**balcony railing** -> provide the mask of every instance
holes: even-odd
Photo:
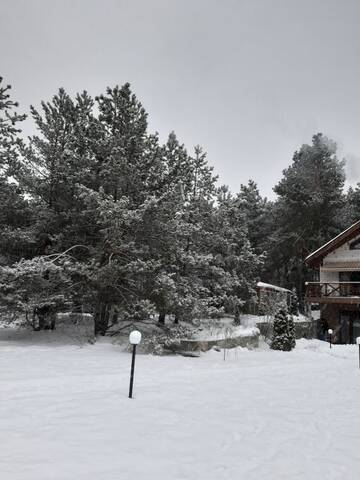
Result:
[[[306,282],[306,297],[309,299],[313,298],[334,297],[360,297],[360,282]]]

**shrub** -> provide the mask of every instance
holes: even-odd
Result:
[[[275,350],[290,351],[294,348],[296,343],[295,336],[295,327],[294,322],[292,316],[288,314],[284,308],[281,308],[276,314],[274,319],[273,332],[273,336],[271,346],[271,348]]]

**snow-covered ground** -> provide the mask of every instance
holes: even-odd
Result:
[[[138,356],[135,383],[135,399],[127,399],[130,362],[130,355],[107,342],[84,346],[57,341],[47,344],[48,339],[54,339],[54,332],[42,332],[28,337],[21,332],[14,336],[7,330],[0,330],[0,476],[1,480],[233,480],[301,479],[352,480],[359,478],[360,466],[360,373],[356,346],[335,346],[331,351],[326,343],[300,340],[295,351],[287,353],[267,350],[231,350],[224,362],[222,353],[211,351],[198,358]]]

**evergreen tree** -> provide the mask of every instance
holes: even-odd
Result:
[[[51,298],[62,294],[61,281],[48,289],[39,286],[40,297],[36,297],[31,285],[38,285],[37,262],[55,258],[71,260],[71,273],[66,269],[65,281],[76,287],[70,297],[71,308],[90,308],[95,318],[95,333],[105,334],[110,325],[130,317],[141,321],[156,311],[162,323],[166,314],[174,316],[176,322],[201,316],[220,315],[225,311],[233,313],[238,322],[240,313],[255,294],[254,288],[263,260],[261,249],[263,217],[267,207],[252,181],[237,198],[216,189],[216,179],[203,151],[197,146],[192,156],[178,141],[175,134],[171,133],[165,145],[161,145],[157,134],[149,134],[147,130],[147,114],[127,83],[121,87],[110,88],[94,100],[85,92],[72,98],[62,89],[48,102],[42,102],[40,110],[30,108],[38,131],[21,150],[22,155],[13,162],[13,169],[19,188],[26,193],[30,221],[26,227],[19,218],[19,239],[23,239],[22,255],[35,263],[34,268],[27,268],[29,291],[21,286],[23,265],[15,255],[7,260],[14,272],[7,271],[15,292],[18,285],[19,301],[38,312],[39,304],[46,305],[45,292],[50,291],[48,302],[54,312],[55,306]],[[12,200],[14,206],[20,203]]]
[[[234,314],[235,323],[239,324],[239,317],[244,308],[256,295],[255,286],[259,276],[264,260],[264,255],[258,255],[251,246],[248,236],[248,229],[246,217],[241,208],[239,208],[237,200],[233,198],[226,188],[219,188],[218,207],[216,211],[216,220],[214,236],[214,253],[216,260],[216,265],[223,268],[223,279],[216,281],[216,290],[220,292],[223,297],[223,304],[227,311]]]
[[[0,76],[0,253],[0,264],[9,264],[23,256],[28,256],[30,253],[28,247],[28,234],[24,229],[31,221],[31,212],[27,201],[24,197],[23,192],[19,185],[13,181],[14,167],[18,158],[21,141],[19,137],[20,130],[17,125],[25,119],[25,115],[20,115],[13,110],[18,107],[18,103],[12,100],[9,93],[11,89],[10,85],[3,85],[3,80]]]
[[[272,274],[273,282],[281,285],[290,287],[295,286],[301,303],[304,295],[304,282],[306,273],[304,260],[309,253],[341,231],[339,216],[344,201],[344,197],[342,192],[345,180],[344,163],[336,158],[336,144],[321,134],[317,134],[313,138],[312,145],[303,145],[299,151],[294,153],[293,162],[283,173],[283,178],[274,189],[279,198],[273,211],[274,225],[275,230],[270,240],[269,257],[267,268]]]
[[[283,213],[287,223],[307,236],[309,242],[319,244],[338,231],[338,221],[337,214],[344,201],[342,191],[345,179],[344,166],[344,161],[339,161],[336,155],[336,144],[321,134],[317,134],[313,138],[312,145],[303,145],[299,151],[294,154],[292,165],[283,172],[284,178],[273,188],[279,197]]]
[[[269,213],[270,205],[266,198],[263,199],[256,184],[253,180],[249,180],[247,185],[240,185],[240,191],[235,199],[242,214],[247,227],[249,240],[252,247],[258,254],[260,254],[267,250],[267,246],[269,231],[269,227],[271,228]]]
[[[39,330],[46,328],[55,328],[56,313],[60,311],[64,311],[71,307],[71,290],[72,284],[71,277],[68,270],[67,261],[64,265],[64,258],[61,264],[56,264],[53,258],[35,257],[30,260],[22,260],[11,266],[4,267],[0,267],[0,302],[2,309],[8,309],[23,314],[34,329]]]
[[[346,195],[343,209],[340,216],[340,220],[342,220],[342,228],[344,229],[360,220],[360,183],[358,183],[355,188],[350,187]]]
[[[0,76],[0,175],[5,178],[9,175],[12,165],[17,154],[18,147],[21,142],[18,135],[21,131],[17,126],[17,123],[22,121],[27,117],[24,115],[20,115],[16,112],[14,112],[14,108],[18,107],[18,103],[12,100],[10,96],[11,85],[3,85],[3,78]]]
[[[42,102],[41,113],[31,106],[31,112],[37,128],[37,135],[31,136],[29,144],[22,149],[22,155],[16,171],[16,179],[31,200],[31,206],[34,213],[34,219],[32,231],[34,241],[36,245],[36,254],[41,255],[61,252],[76,244],[86,243],[93,235],[91,216],[87,215],[80,186],[83,180],[88,180],[82,172],[90,170],[88,158],[85,152],[79,153],[79,144],[82,139],[78,133],[82,127],[85,107],[82,96],[75,102],[68,96],[64,90],[60,89],[50,102]]]
[[[273,326],[273,336],[272,340],[271,347],[274,350],[290,351],[294,348],[296,344],[295,335],[295,329],[294,322],[292,316],[288,314],[285,308],[281,308],[275,315]]]

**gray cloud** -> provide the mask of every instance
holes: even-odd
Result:
[[[360,37],[358,22],[360,7],[358,0],[256,0],[228,0],[221,2],[214,0],[51,0],[2,0],[0,21],[1,73],[14,87],[14,93],[24,108],[48,98],[62,85],[71,93],[84,89],[95,95],[104,90],[106,86],[131,82],[136,93],[150,113],[150,128],[159,131],[163,139],[173,129],[189,148],[198,143],[203,145],[222,182],[229,184],[234,191],[250,177],[256,180],[264,194],[272,196],[272,188],[281,176],[281,171],[290,163],[293,151],[319,131],[342,142],[345,151],[360,155],[360,100],[358,92]],[[351,166],[348,173],[355,179],[360,173]],[[30,133],[32,125],[28,123],[24,130]]]

